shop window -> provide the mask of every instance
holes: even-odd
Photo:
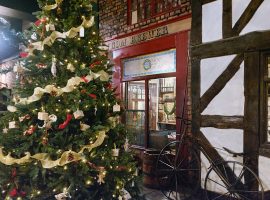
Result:
[[[174,49],[164,51],[121,60],[123,69],[122,71],[124,95],[126,107],[125,120],[126,125],[129,131],[133,134],[135,139],[133,144],[146,147],[161,149],[164,145],[168,143],[170,139],[174,139],[176,131],[176,122],[175,118],[176,108],[176,79],[175,75],[176,69],[176,50]]]
[[[126,104],[125,121],[126,127],[131,133],[134,137],[133,145],[134,144],[144,146],[145,142],[144,140],[145,132],[145,81],[131,81],[126,83],[124,88],[125,90],[125,98]]]
[[[264,106],[263,107],[263,115],[265,119],[262,119],[263,123],[264,121],[264,126],[266,131],[262,131],[266,134],[263,135],[262,142],[265,144],[270,143],[270,53],[268,54],[263,54],[263,64],[262,62],[263,68],[263,89],[262,87],[263,95],[263,102],[262,102]]]
[[[155,16],[166,12],[170,12],[172,10],[179,8],[181,4],[181,0],[129,0],[128,3],[128,8],[129,24],[134,24],[148,19]]]

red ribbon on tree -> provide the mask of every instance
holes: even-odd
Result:
[[[46,18],[43,18],[38,20],[35,22],[36,27],[37,26],[38,26],[43,23],[46,22]]]
[[[28,53],[26,52],[20,52],[20,58],[23,58],[28,57]]]
[[[88,83],[90,81],[85,77],[87,76],[82,76],[84,77],[80,77],[82,78],[84,82]]]
[[[87,95],[94,99],[98,98],[97,97],[96,95],[91,93],[92,94],[89,94]]]
[[[73,116],[72,114],[67,113],[66,120],[61,124],[60,124],[58,128],[61,129],[65,129],[67,125],[68,125],[71,120]]]
[[[93,63],[90,65],[90,68],[94,68],[96,65],[100,65],[101,63],[101,61],[97,61]]]

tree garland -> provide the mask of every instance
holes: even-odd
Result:
[[[174,104],[172,109],[170,110],[172,111],[169,111],[167,105],[166,107],[166,103],[164,103],[164,111],[167,116],[171,115],[175,112],[176,108],[176,103],[174,100]]]

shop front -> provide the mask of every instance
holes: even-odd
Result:
[[[119,92],[125,106],[125,112],[123,121],[128,129],[134,136],[133,146],[142,149],[146,149],[151,148],[159,150],[170,141],[176,139],[176,133],[179,133],[180,127],[180,121],[176,120],[176,116],[180,116],[187,115],[186,109],[187,99],[188,59],[188,37],[189,33],[188,24],[183,27],[183,23],[187,23],[187,19],[182,22],[177,22],[183,30],[171,32],[173,26],[175,31],[175,27],[170,24],[152,29],[123,38],[114,41],[109,44],[110,48],[113,49],[113,60],[115,64],[115,70],[113,78],[114,85],[117,86]]]

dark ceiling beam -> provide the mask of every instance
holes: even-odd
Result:
[[[35,21],[36,20],[35,16],[32,15],[28,13],[20,11],[6,7],[2,6],[0,6],[0,15],[3,16],[15,18],[23,20],[31,21]]]

